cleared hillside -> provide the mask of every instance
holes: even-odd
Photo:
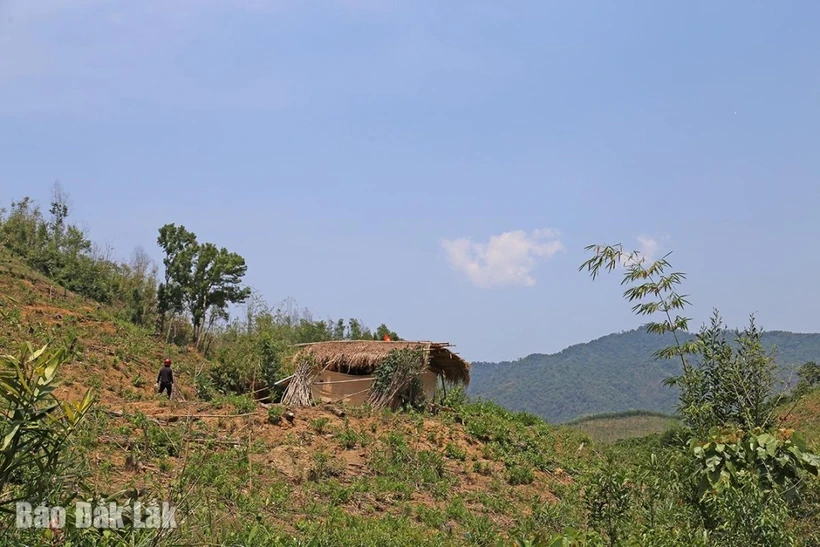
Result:
[[[675,417],[658,413],[639,411],[631,411],[619,413],[598,415],[581,418],[567,423],[566,425],[584,433],[597,441],[604,443],[611,443],[624,439],[643,437],[662,432],[679,422]]]
[[[551,422],[564,422],[586,415],[638,410],[673,413],[677,399],[678,391],[663,386],[664,379],[679,374],[680,362],[654,360],[651,356],[655,351],[673,343],[671,336],[663,337],[647,333],[642,328],[608,335],[590,342],[571,346],[556,354],[533,354],[519,360],[496,363],[474,362],[469,394],[493,400],[510,409],[533,412]],[[779,331],[764,332],[763,341],[767,348],[777,348],[776,359],[786,373],[809,360],[820,361],[820,334],[802,334]]]
[[[56,347],[70,347],[74,358],[62,369],[62,392],[74,398],[90,387],[95,389],[101,402],[110,405],[153,399],[157,371],[164,357],[172,358],[178,381],[177,388],[181,401],[195,398],[193,375],[204,368],[206,362],[198,353],[164,343],[149,331],[117,318],[115,310],[76,295],[38,274],[0,248],[0,353],[16,353],[20,343],[27,341],[35,345],[48,343]]]
[[[301,545],[299,538],[313,538],[317,545],[454,545],[510,543],[512,536],[559,533],[560,523],[543,517],[556,511],[580,518],[581,505],[574,504],[580,487],[573,477],[594,461],[587,436],[568,429],[551,426],[530,415],[511,413],[493,404],[468,404],[430,412],[393,413],[338,407],[293,408],[293,420],[269,418],[287,411],[279,405],[263,405],[246,397],[219,397],[211,402],[197,401],[192,377],[212,365],[196,352],[166,345],[150,332],[117,318],[117,311],[70,294],[6,255],[0,254],[0,352],[15,354],[21,342],[72,347],[73,358],[60,369],[60,395],[73,400],[92,388],[99,400],[68,450],[69,465],[83,476],[89,498],[125,500],[171,499],[178,507],[178,528],[160,542],[169,545]],[[180,387],[171,402],[153,392],[157,368],[166,354],[174,360]],[[46,541],[41,530],[18,537],[36,545]],[[136,534],[138,545],[152,545],[154,530]]]
[[[162,499],[176,506],[176,529],[127,528],[122,532],[96,528],[59,531],[5,528],[13,545],[57,545],[64,532],[73,545],[254,546],[465,546],[585,544],[692,545],[704,536],[703,505],[692,504],[688,483],[679,480],[690,472],[679,449],[649,438],[607,447],[572,427],[551,425],[530,413],[509,411],[492,402],[466,402],[452,389],[445,403],[407,412],[375,411],[369,408],[320,405],[309,408],[264,405],[246,396],[215,396],[209,401],[196,400],[194,376],[225,369],[192,350],[167,346],[150,331],[131,325],[116,308],[97,305],[67,292],[12,259],[0,262],[0,349],[14,353],[24,340],[72,348],[72,358],[59,370],[62,397],[78,398],[90,387],[99,399],[62,454],[58,472],[47,475],[56,485],[54,491],[86,500],[151,503]],[[763,522],[770,539],[782,536],[782,530],[794,530],[800,545],[817,545],[816,503],[787,514],[774,512],[748,498],[749,520],[728,519],[739,526],[723,534],[733,539],[752,522],[751,536]],[[175,360],[180,389],[171,401],[153,392],[156,368],[167,353]],[[611,506],[614,493],[620,500],[617,529],[599,511]],[[816,482],[806,482],[807,499],[817,499]],[[215,354],[221,359],[241,354],[248,346],[236,346],[236,353]],[[614,429],[614,425],[588,420],[594,427]],[[806,425],[813,407],[807,405],[801,423]],[[19,489],[25,477],[15,477]]]
[[[785,426],[798,430],[816,450],[820,448],[820,388],[816,388],[795,401],[786,403],[781,406],[781,417]]]

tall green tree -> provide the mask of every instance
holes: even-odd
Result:
[[[251,294],[250,289],[242,286],[242,280],[247,270],[244,258],[223,248],[218,248],[212,243],[199,243],[194,233],[181,226],[168,224],[160,228],[157,242],[164,252],[165,277],[158,289],[158,307],[163,321],[169,314],[186,312],[190,314],[196,346],[202,349],[205,336],[216,320],[227,317],[227,308],[230,304],[244,302]]]
[[[228,304],[244,302],[251,293],[250,289],[241,285],[244,276],[247,270],[245,259],[238,254],[230,252],[225,248],[218,248],[209,242],[199,246],[198,253],[195,255],[190,283],[183,292],[185,303],[191,315],[195,338],[200,346],[205,332],[212,324],[213,320],[225,316]]]
[[[164,330],[165,324],[170,315],[184,313],[184,295],[185,287],[189,286],[193,261],[199,246],[195,235],[184,227],[173,224],[167,224],[160,228],[157,243],[163,250],[165,254],[163,260],[164,272],[164,281],[160,283],[157,290],[158,310],[160,321],[160,331]]]

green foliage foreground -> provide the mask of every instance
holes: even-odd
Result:
[[[671,266],[665,257],[649,264],[637,253],[626,253],[621,246],[596,245],[588,247],[594,256],[580,266],[595,279],[601,272],[623,269],[624,297],[637,315],[660,318],[648,324],[647,331],[673,337],[674,344],[656,353],[656,357],[678,359],[683,373],[668,382],[680,388],[679,413],[686,427],[669,435],[664,443],[654,446],[622,445],[619,458],[611,458],[603,475],[592,475],[591,488],[586,491],[591,532],[568,532],[556,539],[561,545],[815,545],[817,532],[816,511],[817,474],[820,460],[793,431],[774,428],[778,399],[774,394],[775,362],[760,344],[761,334],[752,317],[749,327],[736,334],[735,346],[726,342],[726,330],[717,312],[693,341],[682,338],[688,327],[688,319],[681,314],[690,302],[677,291],[686,274],[668,271]]]
[[[66,476],[63,458],[66,444],[92,405],[93,399],[90,390],[79,403],[74,404],[56,399],[55,394],[57,369],[67,361],[67,352],[63,350],[50,350],[46,345],[36,350],[25,344],[18,356],[6,355],[0,356],[0,433],[2,440],[0,447],[0,512],[13,512],[13,505],[17,500],[47,499],[52,495],[63,495],[58,485]],[[68,496],[57,499],[67,502]]]

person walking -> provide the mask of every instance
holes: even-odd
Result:
[[[172,386],[174,381],[173,378],[173,372],[171,368],[171,360],[167,358],[163,362],[163,367],[160,368],[157,380],[158,386],[158,391],[161,395],[166,389],[169,400],[171,398]]]

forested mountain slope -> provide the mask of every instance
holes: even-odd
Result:
[[[552,422],[562,422],[586,415],[639,409],[668,413],[674,411],[678,391],[663,386],[663,379],[679,374],[681,364],[676,361],[654,360],[651,356],[655,351],[674,342],[670,336],[661,337],[639,329],[611,334],[587,343],[573,345],[555,354],[533,354],[519,360],[496,363],[474,362],[469,392],[473,395],[491,399],[508,408],[533,412]],[[807,334],[778,331],[764,332],[763,340],[767,348],[776,348],[777,363],[784,368],[785,378],[797,366],[811,360],[820,361],[820,334]]]

